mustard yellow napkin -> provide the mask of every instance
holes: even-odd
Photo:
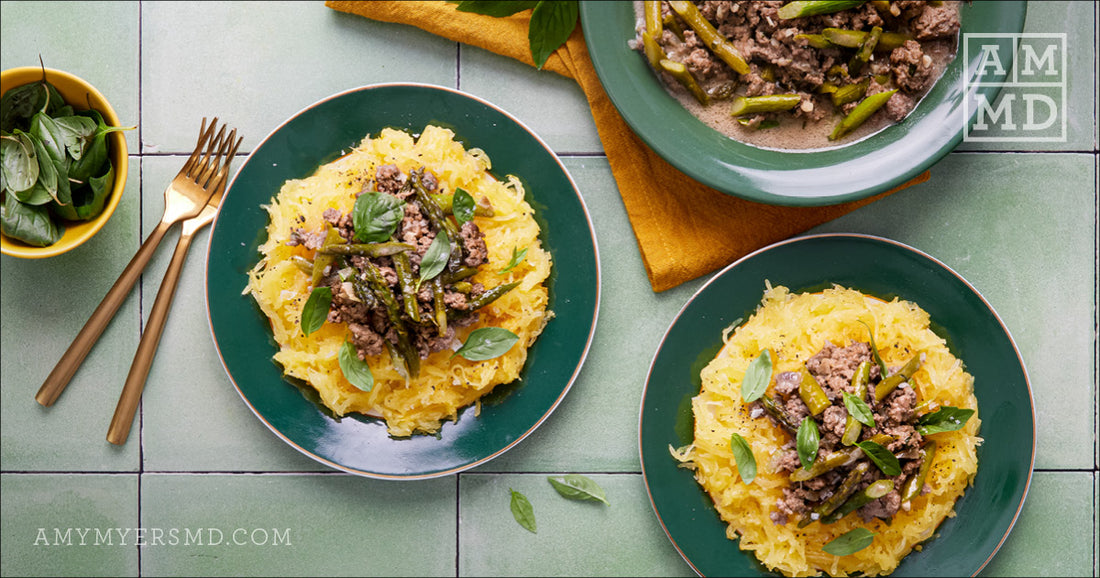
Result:
[[[661,292],[717,269],[759,248],[787,238],[842,215],[900,189],[929,179],[928,172],[893,190],[865,200],[826,207],[783,207],[756,203],[727,195],[697,182],[663,160],[630,130],[604,91],[590,59],[579,25],[565,44],[550,56],[543,68],[576,80],[587,97],[601,141],[631,223],[653,291]],[[328,0],[327,7],[381,21],[412,25],[434,34],[519,60],[533,66],[528,40],[529,10],[503,19],[456,11],[454,5],[441,1],[409,2]]]

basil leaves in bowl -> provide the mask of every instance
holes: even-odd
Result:
[[[0,116],[2,135],[3,199],[0,214],[0,253],[22,258],[43,258],[62,254],[82,244],[96,234],[111,217],[122,196],[128,170],[128,153],[123,131],[116,113],[105,97],[90,83],[68,72],[38,67],[24,67],[4,70],[0,79]]]

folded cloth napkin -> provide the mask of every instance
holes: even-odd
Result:
[[[579,25],[564,45],[549,57],[543,68],[576,80],[585,94],[633,230],[653,291],[660,292],[718,269],[763,246],[791,237],[907,186],[929,179],[928,171],[895,189],[861,201],[823,207],[793,207],[766,205],[731,196],[698,183],[662,159],[631,131],[604,91],[590,59]],[[328,0],[327,7],[381,21],[412,25],[434,34],[534,65],[528,41],[529,10],[503,19],[456,11],[455,4],[441,1],[356,1]]]

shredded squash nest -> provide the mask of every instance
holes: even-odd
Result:
[[[955,516],[954,503],[972,483],[977,470],[980,421],[976,412],[961,430],[932,435],[938,446],[926,483],[932,490],[913,499],[908,510],[901,508],[890,523],[877,519],[865,524],[857,513],[831,524],[814,523],[800,529],[796,520],[776,526],[770,516],[789,481],[787,473],[778,473],[772,465],[792,436],[766,417],[753,418],[740,393],[747,365],[767,348],[772,352],[775,373],[797,370],[828,341],[840,346],[868,339],[868,332],[861,320],[873,329],[877,347],[887,366],[899,366],[917,352],[923,352],[927,358],[909,382],[930,411],[941,405],[977,410],[972,377],[949,351],[944,340],[929,329],[929,315],[915,303],[897,300],[887,302],[839,286],[819,293],[791,294],[786,287],[767,285],[762,302],[750,319],[725,338],[722,350],[702,371],[702,391],[692,400],[695,423],[693,445],[672,450],[674,457],[695,470],[695,479],[710,496],[727,528],[727,538],[740,540],[740,549],[750,551],[767,567],[789,576],[812,576],[824,572],[832,576],[845,576],[859,572],[869,576],[891,573],[905,556],[931,537],[944,518]],[[824,544],[861,525],[876,534],[871,546],[847,556],[834,556],[821,550]],[[732,433],[738,433],[750,442],[759,470],[751,484],[742,483],[730,445]],[[774,394],[774,379],[767,392]]]
[[[551,317],[546,282],[551,270],[551,255],[542,248],[532,207],[524,199],[524,190],[518,179],[510,175],[505,183],[490,176],[491,161],[481,149],[465,149],[450,130],[428,125],[418,138],[400,130],[384,129],[374,139],[368,135],[351,153],[318,168],[311,177],[287,181],[266,209],[270,216],[266,242],[259,249],[263,257],[248,274],[247,294],[251,294],[269,320],[279,351],[273,356],[288,376],[306,381],[317,390],[324,405],[340,417],[353,412],[384,418],[391,436],[437,433],[444,420],[457,420],[460,409],[474,403],[498,385],[516,381],[526,360],[527,352]],[[300,329],[301,311],[312,290],[310,276],[292,262],[291,257],[314,258],[314,250],[286,244],[294,227],[320,232],[326,224],[321,214],[329,207],[347,213],[352,209],[357,194],[372,180],[379,165],[394,164],[405,174],[424,166],[437,177],[440,191],[467,190],[476,200],[486,196],[493,206],[493,217],[477,216],[474,221],[485,235],[489,261],[473,279],[488,288],[515,281],[521,284],[481,310],[477,323],[459,330],[456,336],[462,342],[473,329],[490,326],[508,329],[520,339],[505,355],[481,362],[469,361],[445,349],[422,360],[418,378],[408,380],[395,370],[388,355],[367,358],[375,382],[370,392],[358,389],[345,378],[339,366],[338,352],[349,334],[346,324],[327,323],[306,337]],[[525,259],[505,274],[498,273],[508,265],[515,248],[528,250]]]

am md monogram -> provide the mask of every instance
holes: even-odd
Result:
[[[964,34],[963,58],[968,65],[964,106],[965,117],[975,119],[964,131],[964,142],[1066,142],[1066,134],[1066,33]],[[991,102],[989,94],[996,95]]]

